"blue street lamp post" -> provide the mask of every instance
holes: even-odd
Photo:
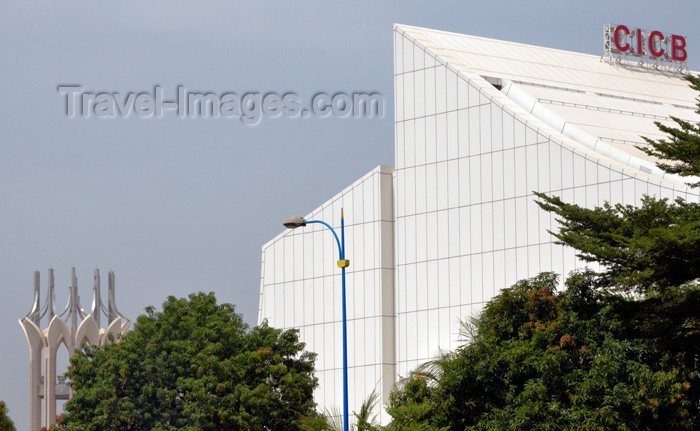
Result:
[[[345,274],[350,262],[345,257],[344,226],[344,220],[343,211],[341,207],[341,239],[339,239],[334,229],[327,223],[319,220],[306,220],[301,217],[295,217],[285,220],[284,226],[291,229],[304,226],[310,223],[321,223],[330,229],[336,240],[339,251],[339,259],[337,265],[342,269],[342,313],[343,335],[343,379],[344,401],[344,431],[348,431],[349,427],[348,412],[348,394],[347,335],[346,304],[346,279]]]

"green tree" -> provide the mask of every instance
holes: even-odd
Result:
[[[83,351],[72,358],[68,373],[74,385],[74,396],[66,405],[67,412],[62,424],[69,430],[263,430],[299,430],[298,413],[309,414],[316,407],[311,395],[318,382],[313,375],[315,354],[304,352],[296,330],[283,331],[271,328],[265,323],[250,330],[231,304],[217,304],[214,295],[199,292],[186,299],[168,298],[160,312],[149,306],[145,315],[139,316],[133,330],[127,333],[119,342],[102,347],[86,346]]]
[[[545,210],[555,213],[561,226],[557,232],[549,232],[558,239],[557,243],[576,248],[578,257],[587,262],[596,262],[603,265],[601,284],[644,293],[650,289],[660,291],[672,286],[679,286],[700,277],[700,204],[685,202],[681,198],[670,204],[667,199],[658,199],[647,196],[643,197],[641,206],[604,203],[603,207],[588,209],[562,201],[559,197],[535,193],[541,200],[537,203]]]
[[[5,402],[0,400],[0,431],[15,431],[16,429],[13,422],[8,415],[8,410]]]
[[[439,383],[439,380],[433,381],[426,373],[419,371],[414,371],[406,378],[402,379],[390,395],[387,411],[392,418],[391,422],[385,429],[389,431],[397,430],[408,431],[436,431],[449,429],[444,412],[444,403],[438,393],[434,383]]]
[[[471,341],[458,349],[440,365],[442,371],[435,385],[418,373],[392,394],[388,410],[394,420],[389,428],[400,430],[464,429],[471,430],[656,430],[697,430],[698,413],[697,372],[687,361],[694,359],[680,351],[668,351],[655,332],[641,318],[626,320],[631,304],[642,302],[647,309],[658,308],[657,297],[641,301],[620,295],[600,292],[593,272],[583,272],[572,275],[566,282],[567,290],[561,293],[556,292],[556,276],[548,272],[505,289],[488,303],[475,323]],[[662,335],[666,338],[684,338],[683,331]],[[687,290],[698,296],[698,287],[688,286]]]

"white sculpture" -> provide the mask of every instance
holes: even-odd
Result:
[[[75,268],[72,268],[69,301],[64,311],[57,315],[55,311],[54,277],[53,269],[49,269],[49,275],[47,299],[42,309],[40,302],[40,274],[36,270],[34,274],[34,303],[32,309],[24,318],[19,320],[29,344],[30,384],[29,396],[30,400],[30,424],[29,431],[39,431],[42,426],[42,416],[41,399],[44,401],[44,427],[49,428],[55,423],[56,413],[56,400],[68,400],[72,395],[69,381],[62,376],[56,376],[56,361],[59,348],[61,344],[65,346],[70,357],[86,343],[99,346],[110,343],[109,333],[124,334],[132,322],[123,316],[116,307],[115,298],[115,280],[114,273],[110,271],[108,277],[108,304],[106,308],[101,299],[99,270],[95,269],[92,307],[87,313],[80,305]],[[100,323],[102,311],[108,319],[107,329],[102,329]],[[40,330],[41,320],[46,316],[48,326],[45,330]],[[42,375],[42,349],[44,353],[44,375]]]

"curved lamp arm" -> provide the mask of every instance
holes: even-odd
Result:
[[[330,229],[334,236],[336,240],[339,250],[339,260],[344,260],[344,250],[338,237],[334,229],[327,223],[323,221],[317,220],[311,220],[309,221],[305,221],[305,223],[320,223],[324,225]]]

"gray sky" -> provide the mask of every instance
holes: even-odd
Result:
[[[28,425],[28,347],[18,321],[30,310],[34,270],[41,271],[44,294],[49,266],[55,269],[58,306],[66,304],[71,267],[76,266],[84,308],[90,304],[93,269],[101,268],[104,287],[108,270],[116,271],[118,307],[133,320],[149,305],[160,306],[168,295],[183,296],[196,291],[214,291],[221,302],[233,302],[251,325],[257,320],[261,246],[283,229],[281,221],[290,216],[304,215],[379,164],[394,164],[392,23],[400,23],[598,55],[603,55],[603,25],[610,22],[688,36],[689,69],[700,70],[699,2],[695,1],[477,1],[447,2],[374,2],[372,6],[323,2],[163,2],[3,2],[0,6],[0,287],[0,398],[6,401],[19,431]],[[173,99],[180,84],[192,92],[297,94],[305,106],[317,92],[378,92],[385,98],[384,118],[264,118],[254,127],[231,118],[180,118],[172,111],[161,117],[67,118],[66,97],[57,91],[59,85],[80,84],[86,92],[151,93],[160,85],[166,99]]]

